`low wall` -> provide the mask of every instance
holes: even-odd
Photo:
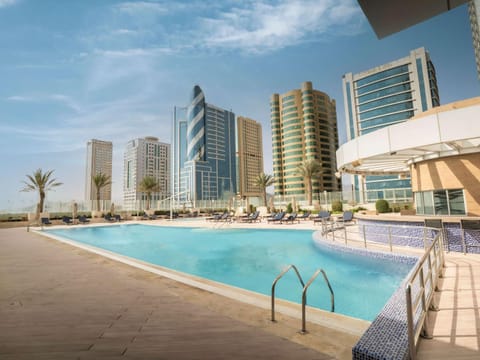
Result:
[[[422,239],[424,235],[424,217],[410,216],[380,216],[356,215],[360,233],[362,233],[364,227],[367,240],[388,244],[391,239],[393,245],[402,246],[407,246],[423,248],[424,246]],[[442,218],[444,229],[444,246],[446,251],[473,253],[480,253],[480,231],[470,230],[462,230],[460,223],[461,218],[445,217]],[[465,245],[465,250],[463,245],[462,232],[464,233]],[[478,218],[466,217],[465,219],[472,219],[478,220]],[[388,232],[390,226],[390,235]]]

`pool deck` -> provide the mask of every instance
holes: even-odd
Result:
[[[128,266],[19,228],[0,230],[0,359],[227,359],[349,359],[353,345],[359,337],[324,329],[314,324],[309,324],[309,335],[299,335],[300,321],[281,314],[277,316],[278,324],[269,320],[269,311],[198,289]]]
[[[26,232],[25,228],[0,229],[0,359],[149,359],[222,359],[226,358],[245,359],[257,358],[262,359],[351,359],[351,349],[360,336],[326,328],[309,322],[307,335],[298,334],[300,319],[281,314],[277,315],[277,324],[269,321],[269,310],[247,304],[140,270],[33,233]],[[446,255],[446,268],[437,297],[440,312],[430,314],[430,322],[433,326],[434,340],[420,340],[418,359],[478,359],[480,352],[480,284],[480,255],[464,255],[451,253]],[[310,221],[295,225],[240,224],[231,226],[277,227],[284,229],[321,229]],[[145,223],[180,226],[180,222],[154,221]],[[187,227],[195,224],[184,222]]]

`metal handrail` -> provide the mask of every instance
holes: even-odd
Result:
[[[401,225],[377,225],[375,226],[386,230],[385,232],[372,230],[366,231],[366,228],[372,225],[367,224],[357,225],[357,230],[351,230],[346,226],[337,227],[335,222],[329,222],[322,230],[322,235],[335,241],[342,239],[347,246],[348,241],[362,241],[366,249],[368,243],[383,244],[389,246],[391,252],[393,252],[393,238],[400,239],[416,239],[423,242],[425,250],[433,239],[426,236],[425,230],[431,230],[438,232],[438,228],[414,226],[416,227]],[[392,234],[392,228],[413,228],[424,229],[423,236],[413,237],[410,235]],[[384,236],[389,240],[387,242],[367,240],[367,237],[374,237],[377,236]]]
[[[335,312],[334,297],[334,293],[331,286],[327,276],[324,270],[322,269],[317,269],[310,279],[304,287],[302,293],[302,326],[301,333],[305,334],[306,332],[307,334],[306,325],[306,299],[307,291],[312,282],[315,280],[320,273],[322,274],[325,281],[329,289],[331,297],[331,312]]]
[[[421,259],[417,263],[407,283],[405,290],[407,313],[407,322],[410,359],[416,360],[416,350],[419,337],[432,338],[431,334],[428,327],[428,309],[437,310],[436,306],[433,303],[434,293],[438,288],[438,280],[442,275],[442,268],[444,267],[443,240],[442,232],[439,231]],[[419,282],[417,295],[412,295],[412,289],[417,281]],[[416,325],[414,319],[419,309],[421,305],[421,310]],[[424,267],[427,267],[427,274],[425,274]]]
[[[303,280],[296,266],[292,264],[291,264],[285,268],[275,279],[273,282],[272,286],[271,295],[271,321],[275,323],[275,310],[274,312],[275,306],[275,287],[277,283],[283,276],[286,273],[291,269],[293,268],[303,288],[305,287],[304,281]]]

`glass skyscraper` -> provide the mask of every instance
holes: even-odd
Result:
[[[174,196],[184,202],[190,202],[193,207],[197,207],[199,201],[227,199],[235,195],[237,190],[237,181],[235,155],[235,116],[233,112],[206,103],[204,93],[197,84],[192,91],[189,104],[186,108],[174,108],[173,140],[174,148],[173,170]]]
[[[405,121],[419,113],[440,105],[435,69],[428,53],[423,47],[410,52],[409,56],[374,68],[357,74],[348,73],[343,76],[343,87],[346,116],[346,125],[348,141],[358,136],[369,133],[384,127]],[[382,198],[392,202],[408,200],[412,197],[410,178],[401,179],[397,176],[368,176],[364,179],[354,175],[353,182],[357,195],[356,201],[369,202]]]

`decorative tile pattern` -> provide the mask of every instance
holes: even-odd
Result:
[[[424,234],[424,222],[418,222],[382,221],[374,220],[358,219],[359,232],[362,233],[364,228],[367,240],[388,244],[392,241],[392,245],[417,247],[424,248],[423,240]],[[464,250],[462,235],[462,230],[459,222],[444,222],[444,246],[447,251],[463,252]],[[465,235],[465,251],[469,253],[480,253],[480,231],[476,230],[463,230]],[[432,238],[431,232],[426,232],[427,237]]]
[[[364,334],[352,349],[352,360],[404,360],[408,358],[408,337],[406,307],[405,292],[407,277],[398,288]],[[353,248],[328,241],[323,239],[320,230],[312,235],[317,246],[326,247],[338,251],[350,253],[355,253],[364,256],[387,259],[394,261],[411,264],[413,268],[419,258],[414,257],[383,252],[370,251],[365,249]],[[418,284],[414,284],[412,291],[414,295],[418,293],[419,288]],[[417,313],[414,320],[416,323],[420,313]]]

